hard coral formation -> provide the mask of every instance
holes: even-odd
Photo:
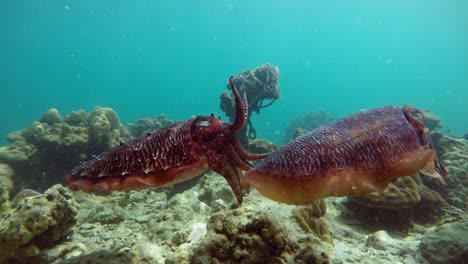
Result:
[[[468,192],[467,188],[468,184],[468,140],[446,136],[439,132],[433,132],[431,135],[435,147],[441,163],[448,172],[449,178],[446,182],[448,186],[442,186],[436,181],[429,179],[426,180],[426,184],[432,188],[437,190],[448,203],[466,211],[468,208]]]
[[[249,112],[253,112],[260,113],[260,110],[270,105],[280,97],[279,82],[280,77],[278,68],[268,64],[264,64],[252,70],[250,69],[239,74],[233,78],[233,82],[241,95],[245,93],[248,100]],[[225,103],[221,102],[221,109],[233,120],[235,116],[234,99],[229,95],[224,95],[227,93],[223,93],[223,95],[231,103]],[[229,83],[227,88],[230,88]]]
[[[423,110],[423,115],[424,113],[426,127],[431,131],[435,131],[438,130],[443,127],[443,125],[440,118],[432,112],[429,110]]]
[[[130,133],[133,137],[138,137],[144,134],[145,133],[151,132],[161,128],[163,128],[171,125],[175,122],[170,120],[164,115],[162,114],[156,117],[144,118],[138,119],[133,123],[128,124],[128,129]]]
[[[246,212],[244,207],[225,213],[214,214],[209,220],[207,226],[208,232],[206,236],[194,252],[192,258],[192,263],[278,263],[280,259],[281,255],[291,250],[288,244],[284,226],[273,218],[263,213],[258,213]]]
[[[333,118],[328,114],[324,111],[320,111],[318,112],[311,112],[306,114],[302,117],[293,119],[288,125],[285,131],[285,139],[284,137],[285,142],[288,142],[294,138],[298,136],[303,134],[304,130],[309,131],[328,123],[332,122]],[[299,131],[298,129],[303,129]]]
[[[277,148],[278,147],[274,144],[268,141],[261,139],[254,139],[256,140],[251,140],[248,145],[247,150],[252,153],[260,153],[258,154],[265,153],[270,153],[276,150]]]
[[[15,182],[20,189],[29,188],[44,190],[58,182],[63,182],[65,175],[80,162],[88,159],[112,147],[117,146],[131,137],[120,123],[117,115],[111,108],[98,108],[87,114],[82,110],[71,113],[62,121],[56,108],[49,110],[37,121],[32,123],[28,128],[10,133],[7,138],[12,143],[10,146],[0,147],[0,161],[9,164],[15,172]]]
[[[11,200],[10,204],[11,208],[13,208],[17,207],[19,203],[23,200],[28,197],[40,196],[42,194],[32,189],[24,189],[15,195],[15,197]]]
[[[291,211],[292,215],[296,221],[303,231],[307,232],[311,232],[317,235],[321,239],[326,242],[332,244],[333,242],[324,220],[320,219],[326,212],[326,205],[324,200],[317,200],[309,205],[305,206],[298,206]]]
[[[248,116],[250,117],[252,112],[259,114],[261,109],[269,106],[280,97],[279,80],[280,77],[278,68],[267,64],[265,64],[258,67],[253,70],[249,69],[239,74],[233,78],[233,82],[241,95],[246,94],[248,105]],[[220,97],[220,107],[230,119],[230,122],[234,120],[236,115],[235,102],[234,97],[226,92],[224,92]],[[247,127],[243,127],[245,128],[239,133],[241,141],[245,146],[248,140],[246,136]],[[249,128],[248,135],[253,140],[256,136],[254,129],[249,120],[248,124]]]
[[[398,178],[390,183],[386,189],[382,192],[377,192],[371,193],[367,195],[358,197],[352,197],[351,200],[360,204],[367,207],[379,208],[392,209],[400,209],[413,207],[415,205],[421,200],[421,197],[418,190],[418,186],[412,178],[407,176]]]
[[[43,250],[40,255],[50,263],[100,263],[97,259],[104,255],[106,262],[125,260],[129,263],[206,263],[236,263],[238,259],[246,263],[295,263],[329,263],[332,252],[332,246],[321,241],[314,233],[305,232],[290,218],[292,207],[265,200],[257,193],[248,196],[242,207],[238,207],[237,203],[224,179],[215,173],[206,173],[193,188],[174,195],[171,188],[152,190],[121,192],[116,192],[106,196],[100,196],[78,192],[72,193],[80,208],[77,218],[78,224],[65,243],[52,249]],[[118,214],[118,221],[111,220],[111,214]]]
[[[56,123],[60,123],[62,119],[57,109],[53,108],[52,108],[42,115],[39,120],[40,123],[45,123],[49,125],[52,125]]]
[[[10,261],[19,260],[23,261],[28,258],[39,254],[41,250],[55,246],[69,235],[73,226],[76,221],[75,217],[77,212],[74,204],[70,199],[71,197],[67,190],[58,184],[48,190],[43,194],[38,196],[28,197],[19,202],[17,206],[11,210],[2,214],[0,221],[0,262],[4,263]]]
[[[434,264],[457,263],[464,263],[468,258],[468,220],[464,220],[453,223],[442,225],[430,231],[423,236],[420,246],[421,253],[429,262]]]
[[[283,205],[270,201],[265,201],[257,193],[246,200],[246,205],[236,209],[222,211],[212,215],[208,221],[206,234],[197,244],[190,258],[190,263],[329,263],[333,250],[330,244],[322,242],[315,233],[305,232],[291,220],[290,216],[292,206]]]
[[[414,222],[423,223],[429,223],[441,216],[437,212],[446,203],[440,194],[424,185],[419,175],[413,176],[401,177],[393,180],[383,192],[376,192],[363,196],[350,198],[350,207],[357,216],[365,222],[383,227],[407,229],[411,227]]]
[[[13,188],[13,180],[12,182],[13,170],[6,164],[4,164],[0,163],[0,213],[1,213],[9,209],[9,195]]]
[[[112,147],[118,146],[120,143],[124,142],[130,138],[128,133],[121,124],[116,112],[110,108],[102,108],[96,107],[90,114],[88,118],[88,132],[89,136],[88,141],[88,146],[91,150],[92,154],[99,154]]]

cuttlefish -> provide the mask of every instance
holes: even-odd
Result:
[[[330,196],[357,196],[384,190],[393,178],[419,173],[437,178],[443,182],[448,174],[437,160],[428,129],[425,126],[424,116],[419,110],[407,106],[403,107],[389,106],[360,112],[315,129],[297,138],[270,155],[247,172],[242,179],[245,185],[249,185],[257,189],[260,193],[269,198],[276,201],[289,204],[308,204],[314,200]]]

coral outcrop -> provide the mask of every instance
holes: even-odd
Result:
[[[280,77],[278,68],[268,64],[264,64],[252,70],[250,69],[239,74],[233,78],[233,82],[241,95],[246,94],[248,105],[248,114],[249,118],[247,126],[243,128],[239,135],[241,143],[247,146],[248,138],[252,139],[256,139],[256,133],[250,121],[250,117],[252,112],[260,113],[261,109],[268,107],[276,101],[280,97],[279,80]],[[236,116],[235,103],[234,97],[230,93],[224,92],[220,97],[220,109],[223,110],[232,122]],[[228,88],[230,89],[230,85],[228,84]]]
[[[195,250],[191,258],[191,263],[280,263],[281,256],[292,251],[288,242],[287,234],[284,225],[278,221],[271,215],[259,212],[249,212],[244,208],[240,208],[224,213],[219,213],[212,216],[209,220],[207,226],[208,233]]]
[[[420,246],[421,253],[429,262],[434,264],[459,263],[464,263],[468,258],[468,220],[464,218],[464,220],[453,223],[444,224],[431,230],[423,236]]]
[[[298,206],[291,211],[292,215],[296,221],[303,231],[307,232],[311,232],[315,234],[324,241],[332,244],[333,242],[324,220],[320,219],[326,212],[326,205],[324,200],[317,200],[306,206]]]
[[[127,127],[132,137],[138,137],[144,134],[145,133],[152,132],[158,129],[166,127],[171,125],[175,122],[170,120],[164,115],[162,114],[156,117],[144,118],[137,119],[134,123],[129,123]]]
[[[450,178],[446,181],[448,186],[440,186],[436,181],[428,179],[426,183],[428,185],[439,192],[449,204],[453,205],[463,210],[468,210],[468,188],[467,190],[468,182],[468,140],[447,136],[439,132],[433,132],[431,135],[435,147],[441,163],[448,172]]]
[[[16,208],[22,200],[23,201],[25,198],[30,197],[39,196],[42,194],[32,189],[23,189],[23,190],[17,193],[10,203],[11,208]]]
[[[256,139],[249,141],[248,145],[247,150],[248,151],[252,153],[256,153],[260,154],[265,153],[270,153],[276,150],[277,148],[278,147],[274,144],[268,141],[261,139]]]
[[[393,180],[383,192],[376,192],[363,196],[349,198],[351,202],[349,205],[352,210],[363,222],[388,228],[395,229],[407,229],[411,227],[414,222],[423,223],[430,223],[440,217],[440,213],[436,213],[446,204],[444,200],[439,193],[425,186],[422,181],[419,175],[401,177]]]
[[[1,213],[9,209],[9,195],[13,188],[13,180],[12,182],[13,170],[6,164],[4,164],[0,163],[0,213]]]
[[[444,126],[443,125],[440,118],[432,112],[428,110],[423,110],[423,115],[424,113],[426,127],[431,131],[435,131],[440,129]]]
[[[118,146],[122,142],[126,141],[131,137],[120,123],[117,114],[111,108],[98,108],[87,114],[81,110],[70,113],[63,121],[56,109],[49,110],[38,120],[25,129],[10,133],[7,138],[12,144],[4,147],[0,147],[0,162],[8,164],[12,167],[15,173],[14,181],[19,190],[26,188],[30,188],[42,191],[56,183],[64,181],[64,176],[80,162],[88,159],[112,147]]]
[[[207,224],[207,233],[197,244],[190,257],[190,263],[330,263],[333,254],[332,245],[322,242],[321,238],[312,232],[305,231],[288,216],[294,207],[276,204],[268,201],[260,206],[260,200],[253,201],[258,194],[254,194],[249,200],[248,205],[235,209],[222,211],[211,216]]]
[[[294,206],[283,205],[266,200],[254,191],[247,197],[242,207],[238,207],[235,199],[228,185],[222,177],[214,173],[209,173],[201,177],[195,186],[185,191],[174,194],[172,188],[125,192],[114,192],[109,195],[101,196],[79,192],[72,192],[73,200],[79,204],[79,211],[76,217],[78,223],[67,240],[52,248],[43,249],[35,257],[35,263],[102,263],[103,259],[110,263],[217,263],[233,263],[237,260],[247,263],[329,263],[333,253],[332,245],[322,241],[314,232],[304,232],[290,215]]]
[[[293,139],[300,135],[302,135],[305,131],[309,131],[321,126],[322,125],[329,123],[333,121],[333,119],[330,115],[323,111],[317,112],[312,112],[305,114],[303,117],[292,119],[285,130],[285,135],[284,142],[288,142]],[[299,132],[298,129],[302,129]]]
[[[0,221],[0,262],[5,263],[9,261],[22,260],[38,255],[44,249],[50,248],[56,245],[66,238],[70,233],[72,228],[76,221],[77,209],[72,201],[68,190],[58,184],[48,190],[42,195],[27,197],[20,201],[15,208],[2,214]]]

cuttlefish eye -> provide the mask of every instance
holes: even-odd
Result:
[[[211,121],[209,120],[198,120],[196,123],[197,126],[203,127],[207,127],[211,125]]]

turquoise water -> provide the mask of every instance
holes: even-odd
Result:
[[[64,115],[76,109],[92,110],[96,106],[112,107],[117,111],[124,124],[141,117],[154,116],[164,113],[171,119],[184,120],[192,115],[223,114],[219,108],[219,96],[225,89],[227,78],[244,70],[268,63],[278,66],[281,74],[281,99],[253,119],[259,137],[280,142],[289,120],[308,112],[324,110],[336,117],[373,107],[409,104],[422,109],[429,109],[441,116],[448,134],[460,136],[468,132],[468,28],[468,1],[219,1],[30,1],[0,1],[1,48],[0,53],[0,136],[25,127],[50,108],[55,107]]]

